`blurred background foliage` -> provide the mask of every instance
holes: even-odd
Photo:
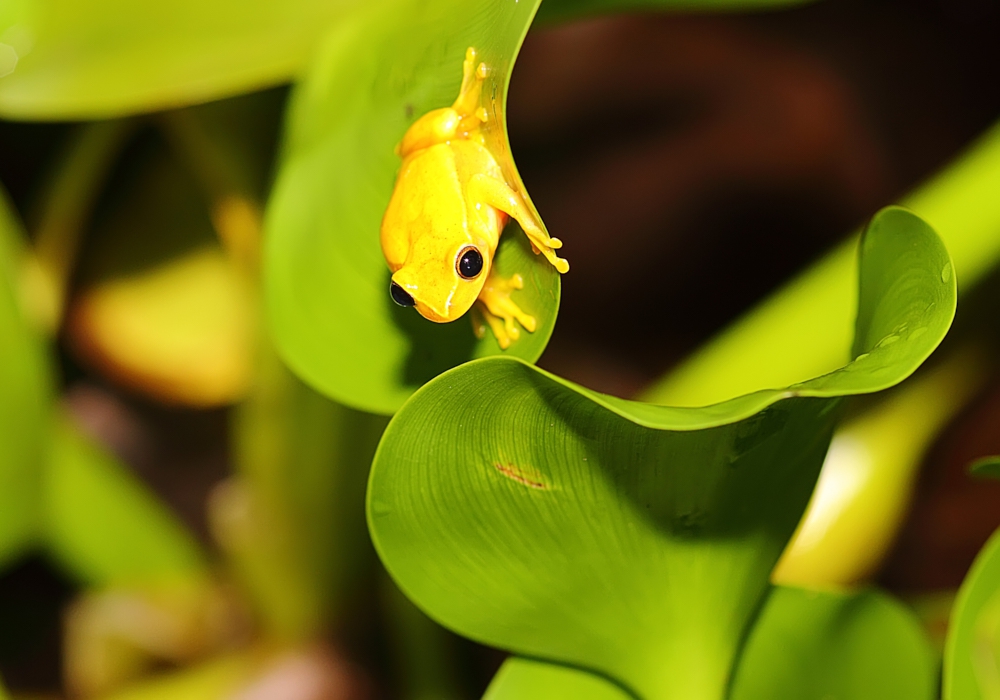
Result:
[[[459,639],[430,622],[395,589],[374,557],[362,517],[367,471],[387,418],[340,406],[303,383],[280,361],[262,316],[261,233],[277,165],[290,147],[285,128],[290,83],[316,69],[317,46],[359,11],[356,2],[170,2],[153,9],[138,3],[11,0],[0,4],[0,316],[0,674],[13,697],[145,698],[479,698],[503,659],[499,652]],[[997,541],[985,549],[959,594],[967,569],[1000,521],[1000,485],[966,475],[972,461],[1000,451],[996,311],[1000,306],[1000,135],[992,125],[1000,114],[1000,9],[986,0],[824,0],[813,3],[711,2],[712,15],[688,14],[705,3],[545,0],[513,74],[506,114],[517,167],[550,231],[564,240],[573,271],[563,279],[560,320],[538,366],[595,390],[654,401],[697,403],[816,374],[843,362],[853,311],[853,256],[845,237],[885,204],[904,200],[938,229],[953,255],[962,299],[952,336],[929,367],[885,397],[855,401],[835,438],[809,512],[775,573],[776,582],[834,589],[826,608],[832,621],[856,589],[876,582],[907,601],[941,648],[953,599],[958,595],[944,684],[946,698],[997,696]],[[898,621],[896,603],[862,592],[857,610]],[[475,5],[460,3],[448,27],[467,23]],[[389,7],[403,17],[420,3],[398,2]],[[509,663],[489,693],[510,682]],[[623,8],[649,14],[608,16]]]

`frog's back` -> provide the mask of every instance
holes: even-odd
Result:
[[[436,241],[448,241],[464,235],[467,221],[466,206],[453,152],[449,144],[438,144],[409,155],[403,163],[390,202],[383,219],[381,231],[382,248],[393,271],[404,263],[411,245],[434,245]]]

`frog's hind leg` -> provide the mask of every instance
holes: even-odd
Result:
[[[528,332],[534,332],[537,326],[535,318],[522,310],[511,298],[511,291],[523,289],[524,283],[521,274],[516,274],[506,280],[499,278],[491,271],[473,309],[473,327],[477,337],[483,338],[488,324],[502,349],[506,349],[520,337],[520,330],[515,323],[516,319]]]
[[[469,194],[475,201],[485,203],[505,213],[518,221],[536,251],[544,255],[549,262],[561,273],[568,272],[569,263],[556,255],[555,250],[562,247],[561,240],[550,236],[543,230],[521,196],[500,179],[477,173],[470,179]]]
[[[487,121],[487,113],[480,103],[481,89],[483,81],[489,72],[485,63],[477,62],[477,53],[473,47],[469,47],[466,52],[463,68],[463,78],[459,94],[452,107],[462,118],[464,130],[468,131],[478,127],[482,123]]]

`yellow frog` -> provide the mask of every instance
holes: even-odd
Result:
[[[476,51],[470,47],[466,53],[460,92],[452,107],[432,110],[409,127],[396,151],[403,161],[381,226],[380,243],[392,274],[390,293],[397,305],[414,306],[423,317],[439,323],[454,321],[475,305],[473,324],[477,337],[483,337],[488,323],[501,348],[507,349],[521,334],[514,320],[533,333],[537,322],[511,299],[511,291],[523,288],[523,278],[518,274],[503,280],[493,273],[492,264],[503,228],[510,216],[518,221],[537,252],[541,252],[560,273],[568,271],[568,263],[553,252],[562,246],[561,240],[548,236],[520,194],[507,183],[494,156],[487,150],[481,128],[489,116],[480,103],[481,85],[488,72],[485,63],[476,63]]]

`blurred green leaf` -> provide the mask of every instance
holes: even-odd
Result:
[[[172,513],[117,460],[81,433],[64,417],[55,422],[44,480],[46,546],[51,555],[81,582],[97,586],[140,583],[205,574],[206,563],[198,543]]]
[[[1000,530],[993,535],[980,552],[961,586],[952,614],[946,644],[943,673],[943,700],[995,700],[1000,697]]]
[[[505,661],[489,686],[482,700],[633,700],[634,696],[610,681],[585,671],[531,659],[512,657]]]
[[[701,409],[660,407],[599,395],[512,358],[485,358],[459,367],[423,386],[390,422],[376,455],[369,487],[369,527],[381,558],[401,589],[433,618],[468,637],[522,654],[585,667],[616,678],[644,697],[723,698],[732,662],[768,585],[769,574],[806,505],[835,423],[838,397],[881,390],[906,378],[938,345],[953,318],[956,290],[947,252],[931,228],[904,209],[892,208],[880,212],[868,227],[860,245],[860,292],[854,360],[836,371],[784,389],[762,391]]]
[[[116,381],[168,403],[208,406],[231,402],[245,394],[252,369],[252,345],[256,331],[255,300],[248,280],[221,247],[214,231],[207,203],[192,178],[158,140],[150,139],[137,148],[132,160],[122,165],[126,176],[120,179],[105,213],[95,223],[95,231],[80,262],[80,288],[70,309],[67,333],[71,347],[79,358]]]
[[[924,368],[902,386],[866,407],[837,428],[814,493],[800,525],[771,576],[773,583],[811,588],[853,586],[873,575],[892,546],[908,511],[914,484],[928,450],[938,435],[980,390],[989,372],[986,355],[980,347],[966,345],[958,351],[940,350],[933,365]]]
[[[393,151],[411,122],[429,110],[452,104],[459,90],[466,47],[474,46],[491,71],[482,88],[490,118],[485,128],[488,145],[504,169],[507,181],[526,196],[511,157],[505,127],[505,102],[512,64],[540,0],[518,3],[471,0],[458,8],[447,0],[384,2],[341,26],[324,45],[308,76],[294,91],[288,117],[287,138],[278,179],[266,213],[264,265],[268,321],[284,359],[306,381],[342,403],[371,412],[392,413],[418,387],[441,372],[468,359],[502,353],[492,335],[476,341],[468,318],[438,325],[392,303],[388,292],[390,275],[379,245],[380,221],[391,194],[399,160]],[[501,275],[523,274],[526,286],[515,299],[538,320],[538,330],[523,335],[506,353],[534,362],[544,349],[554,325],[559,297],[559,275],[541,258],[533,255],[524,235],[511,223],[502,239],[495,265]]]
[[[643,399],[656,403],[691,406],[708,404],[760,389],[785,385],[832,370],[848,359],[846,352],[851,336],[856,292],[854,285],[856,263],[853,253],[856,242],[851,238],[726,329],[643,395]],[[903,201],[936,229],[950,252],[962,290],[970,288],[1000,261],[1000,199],[995,195],[1000,184],[1000,124],[995,126],[961,157]]]
[[[899,602],[876,591],[849,593],[818,592],[779,587],[774,589],[750,634],[736,671],[730,700],[772,700],[779,698],[802,700],[929,700],[936,697],[936,662],[930,645],[914,615]]]
[[[290,2],[170,0],[154,4],[114,0],[98,0],[83,4],[69,0],[7,0],[0,5],[0,75],[4,75],[3,56],[13,57],[13,71],[0,78],[0,114],[11,119],[93,119],[154,110],[211,100],[288,81],[302,70],[323,33],[359,4],[356,0],[294,0]]]
[[[987,456],[976,460],[969,467],[969,472],[974,476],[984,478],[1000,478],[1000,456]]]
[[[21,287],[25,253],[23,234],[4,192],[0,189],[0,567],[23,551],[36,536],[40,498],[40,469],[49,417],[52,392],[49,360],[39,333],[29,323],[22,305]]]
[[[314,392],[285,368],[268,348],[262,348],[254,391],[238,408],[233,429],[237,477],[213,501],[213,527],[257,603],[258,610],[272,634],[287,641],[303,641],[315,635],[344,611],[345,598],[372,560],[365,532],[363,505],[368,468],[387,419],[345,408]]]

